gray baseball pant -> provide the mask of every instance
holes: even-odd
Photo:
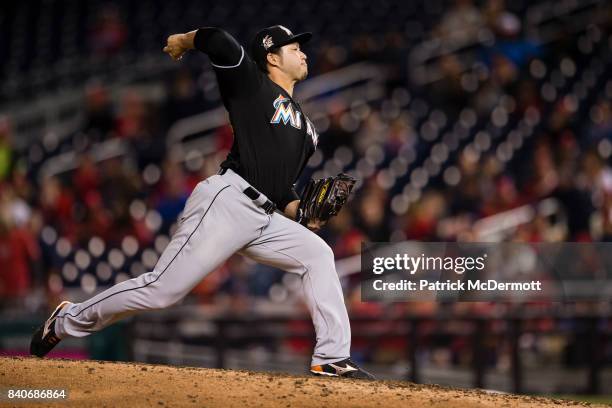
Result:
[[[139,311],[167,308],[181,300],[192,288],[233,254],[237,252],[254,260],[301,276],[305,300],[313,321],[316,334],[316,344],[312,359],[312,365],[332,363],[349,357],[351,339],[350,326],[332,250],[321,238],[308,229],[278,213],[267,214],[260,206],[268,199],[262,194],[255,202],[242,192],[250,185],[241,177],[229,168],[225,174],[212,176],[198,184],[187,201],[176,232],[152,271],[118,284],[81,303],[70,304],[61,311],[56,322],[55,330],[60,339],[68,336],[83,337],[100,330],[116,321]]]

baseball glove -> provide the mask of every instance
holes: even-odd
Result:
[[[317,180],[311,179],[306,186],[302,195],[298,209],[297,216],[297,221],[303,225],[308,225],[309,220],[315,220],[326,221],[331,217],[337,215],[340,210],[347,200],[356,182],[356,179],[344,173],[341,173],[336,176]]]

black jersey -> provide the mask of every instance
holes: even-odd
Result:
[[[240,45],[227,33],[218,29],[199,29],[194,42],[196,47],[209,55],[216,74],[223,103],[228,111],[234,136],[234,141],[230,153],[220,167],[233,169],[258,190],[262,192],[282,210],[291,201],[299,199],[294,189],[294,185],[317,145],[318,135],[313,124],[307,117],[297,102],[281,87],[268,78]],[[223,61],[225,65],[219,65],[216,61]]]

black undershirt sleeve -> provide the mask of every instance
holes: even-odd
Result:
[[[223,29],[212,27],[205,27],[197,30],[194,39],[194,45],[196,49],[208,55],[213,64],[223,66],[230,66],[238,63],[242,54],[242,47],[232,36]]]
[[[204,27],[197,30],[194,39],[194,48],[208,55],[211,61],[218,80],[220,92],[225,105],[228,108],[231,100],[253,94],[260,86],[262,82],[262,74],[241,45],[237,42],[235,38],[223,29],[212,27]]]
[[[279,208],[282,211],[284,211],[287,205],[291,202],[297,200],[301,199],[300,198],[293,187],[292,187],[282,199],[278,202]]]

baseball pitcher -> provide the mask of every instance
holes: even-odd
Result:
[[[208,55],[216,74],[223,103],[228,112],[234,135],[234,144],[218,173],[200,182],[188,199],[175,234],[152,271],[120,283],[81,303],[62,302],[32,337],[31,354],[43,357],[62,339],[68,336],[82,337],[98,331],[120,319],[141,311],[167,308],[185,297],[195,285],[235,253],[300,276],[306,301],[316,332],[316,342],[309,372],[315,375],[371,379],[375,378],[350,360],[351,331],[331,248],[315,233],[331,215],[335,215],[350,193],[354,180],[344,175],[310,183],[308,196],[300,199],[293,186],[316,147],[319,137],[314,126],[293,96],[294,85],[308,76],[307,58],[300,46],[311,38],[311,33],[294,34],[284,26],[277,25],[263,29],[255,35],[248,52],[223,29],[208,27],[170,36],[163,51],[179,61],[188,50],[196,49]]]

